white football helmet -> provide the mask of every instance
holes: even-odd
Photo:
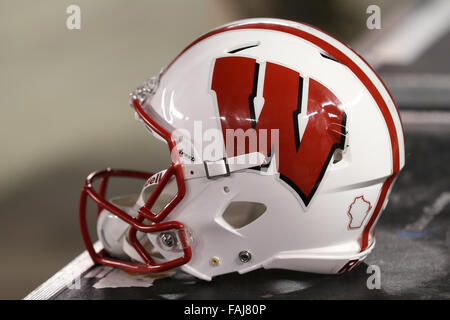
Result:
[[[156,174],[141,172],[109,169],[91,174],[87,179],[81,195],[80,216],[83,238],[88,251],[95,262],[135,272],[157,272],[177,267],[201,279],[210,280],[213,276],[233,272],[245,273],[260,268],[278,268],[320,273],[340,273],[352,269],[370,253],[375,244],[374,227],[387,202],[393,183],[405,160],[402,123],[395,103],[380,79],[367,63],[351,49],[331,36],[309,25],[278,19],[249,19],[231,23],[213,30],[197,39],[184,50],[156,77],[150,78],[132,94],[131,101],[137,117],[157,137],[167,142],[171,155],[171,167]],[[140,195],[104,200],[108,179],[116,176],[140,178],[146,180]],[[86,225],[86,203],[88,195],[99,205],[97,231],[104,248],[100,253],[95,251]],[[99,191],[95,191],[92,182],[101,179]]]

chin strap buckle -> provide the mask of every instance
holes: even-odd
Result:
[[[205,177],[208,179],[219,177],[227,177],[234,172],[260,166],[265,163],[265,159],[264,155],[258,152],[252,152],[254,153],[245,154],[234,157],[224,157],[217,160],[208,160],[188,163],[184,162],[182,164],[184,179],[189,179]]]
[[[226,157],[223,158],[215,161],[206,160],[203,162],[207,179],[211,179],[215,177],[223,177],[230,176],[230,168]]]

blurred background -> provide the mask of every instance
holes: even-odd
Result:
[[[379,69],[402,109],[414,111],[405,114],[406,124],[423,121],[423,117],[413,114],[418,100],[427,94],[434,97],[433,108],[440,111],[449,101],[448,53],[450,49],[448,26],[444,24],[443,31],[435,32],[434,42],[441,47],[432,61],[442,59],[446,63],[434,67],[413,57],[399,58],[394,52],[408,50],[408,44],[393,40],[386,45],[386,32],[400,20],[410,15],[412,8],[450,1],[436,1],[324,0],[320,1],[282,0],[190,0],[108,1],[69,0],[1,0],[0,5],[0,223],[2,231],[0,237],[0,299],[20,299],[69,262],[84,249],[80,235],[77,214],[79,194],[85,177],[89,172],[109,166],[150,171],[160,170],[170,164],[166,146],[155,139],[136,121],[128,104],[128,94],[146,78],[156,74],[193,40],[210,29],[234,20],[251,17],[274,17],[296,20],[312,24],[350,44]],[[70,30],[66,28],[67,7],[73,3],[81,7],[81,30]],[[381,7],[381,29],[369,30],[366,23],[369,14],[365,12],[371,3]],[[409,75],[425,71],[425,76],[413,78]],[[408,94],[415,85],[417,98]],[[425,44],[421,54],[433,46]],[[420,92],[427,85],[427,92]],[[443,124],[437,120],[436,127]]]

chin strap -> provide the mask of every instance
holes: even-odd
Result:
[[[260,166],[265,163],[265,158],[263,154],[258,152],[252,152],[254,153],[244,154],[239,156],[227,158],[226,157],[212,161],[206,160],[201,163],[183,163],[183,172],[185,180],[190,179],[204,177],[206,176],[209,179],[220,177],[229,176],[231,172],[237,171],[254,167]]]

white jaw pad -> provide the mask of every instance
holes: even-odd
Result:
[[[190,179],[204,177],[211,178],[221,176],[226,176],[233,172],[250,168],[263,165],[265,161],[265,156],[259,152],[252,152],[254,153],[244,154],[239,156],[227,158],[223,158],[213,161],[205,161],[201,163],[183,163],[183,172],[185,180]]]
[[[143,260],[132,245],[129,243],[127,237],[124,237],[122,244],[122,248],[125,253],[132,259],[141,263],[145,263]]]
[[[144,247],[156,263],[160,263],[164,262],[164,258],[151,242],[150,243],[147,235],[139,232],[138,231],[137,236],[138,240]],[[122,244],[122,249],[126,254],[130,258],[135,261],[145,264],[144,260],[142,258],[138,253],[134,247],[129,243],[128,237],[124,237]]]

